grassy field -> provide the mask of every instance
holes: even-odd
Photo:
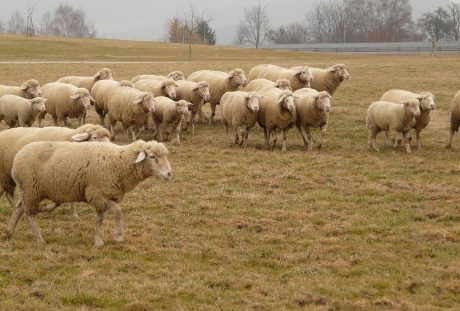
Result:
[[[105,246],[99,249],[92,246],[96,217],[93,208],[84,204],[79,205],[80,221],[73,221],[68,208],[63,207],[50,214],[41,214],[38,219],[47,246],[35,246],[27,220],[22,220],[11,242],[0,242],[0,310],[92,310],[97,309],[120,310],[441,310],[460,309],[460,153],[443,149],[448,137],[450,100],[459,88],[460,56],[453,53],[432,58],[425,55],[365,55],[262,51],[212,47],[194,47],[194,59],[188,63],[186,46],[143,42],[95,40],[73,40],[0,36],[0,61],[17,60],[168,61],[163,64],[109,64],[116,80],[127,79],[142,73],[165,73],[178,69],[188,74],[199,69],[229,70],[238,67],[247,71],[256,64],[271,63],[287,66],[301,64],[324,67],[337,63],[346,63],[352,78],[341,86],[335,95],[328,133],[322,151],[307,152],[296,129],[288,134],[288,153],[264,150],[262,131],[252,130],[248,146],[243,149],[230,145],[219,122],[210,128],[199,124],[195,136],[182,132],[182,146],[168,146],[174,177],[168,184],[151,178],[128,195],[123,205],[127,241],[121,246],[110,240],[113,221],[110,214],[105,223]],[[423,150],[407,154],[401,149],[384,148],[379,154],[367,150],[366,108],[390,88],[433,91],[438,106],[427,129],[422,134]],[[29,78],[36,78],[43,84],[68,74],[93,75],[103,64],[0,64],[0,84],[19,84]],[[5,229],[11,210],[4,200],[0,207],[0,232]],[[88,121],[97,123],[98,119],[93,111]]]

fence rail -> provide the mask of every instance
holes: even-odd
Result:
[[[281,50],[303,51],[320,52],[349,53],[432,53],[432,42],[390,42],[388,43],[333,43],[311,44],[288,44],[264,45],[260,48],[268,49]],[[438,42],[436,50],[438,52],[460,52],[460,43],[456,42]],[[242,47],[253,48],[253,46],[244,46]]]

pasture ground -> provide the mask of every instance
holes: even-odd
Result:
[[[288,153],[264,150],[262,131],[255,129],[250,133],[248,146],[244,149],[230,145],[220,124],[209,127],[199,124],[195,136],[182,132],[182,146],[168,146],[174,177],[168,184],[151,178],[128,195],[122,206],[125,218],[126,242],[117,246],[110,237],[114,219],[109,214],[105,222],[105,247],[92,247],[96,216],[93,207],[79,204],[80,221],[73,221],[67,207],[39,216],[39,223],[47,246],[35,246],[27,220],[22,219],[11,242],[0,241],[0,310],[94,310],[299,310],[443,310],[460,308],[460,152],[443,149],[448,137],[450,100],[459,89],[460,58],[458,54],[440,55],[434,58],[427,55],[374,55],[324,54],[194,46],[194,59],[187,63],[187,46],[142,42],[32,38],[0,36],[0,60],[66,61],[164,61],[181,63],[149,64],[110,64],[116,80],[127,79],[142,73],[165,73],[178,69],[188,74],[199,69],[231,70],[237,66],[247,71],[256,64],[271,63],[286,66],[302,64],[324,67],[337,63],[346,64],[353,79],[343,83],[335,95],[327,138],[321,151],[306,152],[296,129],[288,135]],[[433,91],[437,99],[437,110],[433,112],[431,123],[422,135],[423,150],[406,155],[402,149],[384,148],[379,154],[367,151],[366,107],[390,88]],[[0,84],[19,84],[32,77],[44,84],[66,75],[92,75],[102,64],[0,64]],[[0,204],[0,232],[5,229],[11,210],[4,199]],[[96,115],[92,110],[88,121],[98,123]],[[116,143],[122,143],[119,127]]]

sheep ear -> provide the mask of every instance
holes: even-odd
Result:
[[[162,81],[161,88],[165,88],[167,85],[166,80],[164,81]]]
[[[135,161],[136,164],[142,162],[147,156],[146,152],[145,151],[141,151],[138,156],[136,160]]]
[[[100,78],[102,74],[102,72],[100,71],[96,73],[95,78]]]
[[[194,86],[196,87],[192,88],[192,91],[195,91],[199,89],[199,86]]]
[[[295,72],[295,75],[299,75],[302,74],[303,68],[299,69]]]
[[[409,107],[409,105],[410,105],[408,101],[402,103],[407,107]]]
[[[96,100],[91,96],[90,95],[90,100],[92,104],[96,103]]]
[[[286,96],[286,94],[285,96],[284,94],[280,96],[278,102],[277,103],[279,104],[283,102]]]
[[[29,86],[27,83],[26,83],[22,85],[20,89],[23,90],[27,90]]]
[[[194,104],[189,102],[188,105],[188,107],[194,106]]]
[[[69,97],[73,100],[76,100],[80,98],[82,96],[79,94],[74,94],[76,95],[72,95]]]
[[[144,99],[143,96],[139,96],[135,99],[134,103],[136,104],[140,104],[142,103]]]
[[[179,86],[176,82],[174,85],[177,89]]]
[[[424,95],[419,95],[421,96],[417,96],[416,98],[418,101],[422,101],[424,97],[422,96]]]
[[[80,142],[88,140],[88,139],[90,136],[90,134],[88,133],[82,133],[74,135],[71,137],[73,141]]]

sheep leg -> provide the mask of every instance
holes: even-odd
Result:
[[[300,133],[303,140],[305,146],[308,147],[308,141],[303,126],[297,126],[299,133]]]
[[[453,150],[453,138],[456,131],[452,129],[451,128],[450,132],[448,144],[447,143],[446,148],[449,148]]]
[[[271,150],[272,148],[270,146],[270,142],[269,144],[271,132],[269,129],[264,129],[265,138],[266,142],[266,145],[267,149]]]
[[[45,244],[45,242],[42,236],[38,227],[37,221],[36,216],[37,218],[37,213],[26,213],[34,236],[37,243],[40,243]]]
[[[416,131],[416,145],[418,150],[421,150],[420,133],[420,131]]]
[[[76,204],[74,203],[70,203],[71,207],[71,211],[73,220],[79,220],[80,218],[77,212]]]
[[[19,221],[24,213],[24,210],[23,205],[21,200],[19,200],[8,223],[8,226],[5,234],[3,238],[4,240],[10,239],[14,232]]]
[[[305,127],[305,129],[308,145],[307,147],[308,151],[312,151],[313,149],[313,143],[312,138],[311,131],[310,127],[306,126],[308,127]]]
[[[276,145],[277,140],[278,136],[278,133],[276,129],[273,131],[271,132],[273,132],[273,136],[274,136],[272,148],[274,148]]]
[[[109,201],[108,205],[109,209],[110,212],[114,215],[116,224],[115,229],[113,233],[114,241],[120,243],[124,241],[124,234],[123,225],[124,227],[123,216],[122,211],[117,203],[113,201]]]
[[[8,201],[12,208],[13,207],[14,209],[15,205],[14,192],[5,191],[5,194]]]
[[[209,121],[207,117],[206,117],[201,109],[203,108],[201,107],[199,108],[198,109],[198,114],[201,121],[202,122],[205,124],[208,124]]]
[[[137,134],[136,138],[137,140],[140,136],[147,128],[143,125],[140,129]]]
[[[179,135],[181,127],[181,122],[179,122],[174,129],[174,134],[175,138],[172,141],[172,143],[176,145],[180,145],[180,137]]]
[[[389,138],[389,131],[385,131],[386,140],[385,142],[385,146],[387,147],[391,146],[391,144]]]
[[[129,142],[128,131],[128,130],[127,126],[123,125],[123,131],[125,142]]]
[[[211,103],[210,105],[211,107],[211,115],[209,121],[208,126],[211,126],[213,124],[213,120],[215,116],[216,107],[217,105]]]
[[[68,127],[68,118],[66,117],[63,118],[63,123],[65,127]]]
[[[104,110],[97,107],[95,107],[95,109],[99,116],[101,125],[105,127],[106,127],[105,124],[104,118],[105,120],[105,114],[106,114]]]
[[[369,128],[369,132],[368,145],[369,149],[373,149],[372,148],[377,152],[379,152],[379,150],[376,139],[376,135],[378,134],[378,130],[372,127]]]
[[[241,147],[244,143],[245,131],[244,126],[238,126],[237,129],[238,141],[238,143]]]
[[[287,150],[287,137],[288,129],[282,131],[283,138],[282,147],[282,152],[286,152]]]
[[[406,151],[406,153],[411,153],[410,140],[410,132],[405,132],[407,133],[403,133],[403,137]]]
[[[56,116],[52,116],[52,119],[55,126],[59,126],[57,117]]]
[[[317,143],[317,148],[319,149],[323,148],[322,147],[323,140],[327,130],[327,126],[323,125],[322,127],[321,125],[321,135]]]
[[[94,242],[96,247],[99,247],[104,245],[103,238],[103,232],[102,227],[105,210],[97,210],[97,216],[96,229],[94,238]]]

